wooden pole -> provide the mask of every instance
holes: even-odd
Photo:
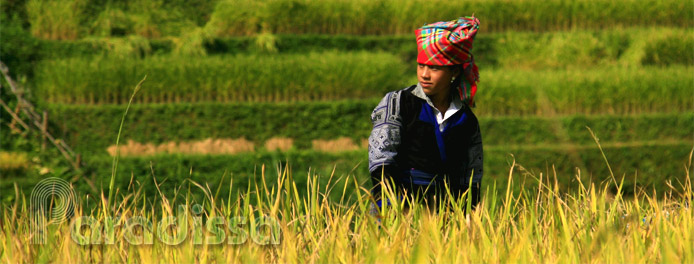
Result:
[[[74,152],[64,141],[56,139],[47,131],[47,113],[43,111],[43,118],[35,111],[33,105],[27,100],[23,98],[23,91],[19,88],[14,80],[10,77],[8,67],[0,60],[0,71],[9,85],[10,91],[17,97],[17,106],[27,118],[29,123],[36,128],[31,127],[9,108],[5,102],[0,98],[0,105],[12,116],[14,120],[21,125],[27,130],[32,130],[38,128],[44,139],[43,145],[44,144],[46,139],[53,144],[67,161],[72,165],[75,170],[79,171],[82,160],[82,157]],[[97,188],[91,180],[87,178],[81,173],[77,173],[75,181],[78,178],[84,180],[89,186],[93,192],[97,192]],[[42,144],[42,149],[45,148]]]
[[[15,119],[13,118],[9,126],[14,131],[18,131],[20,130],[16,128],[15,125],[17,123],[17,119]],[[14,111],[14,115],[18,115],[20,111],[20,106],[18,105],[17,104]],[[9,111],[8,112],[9,114]]]
[[[29,126],[22,120],[20,119],[18,115],[14,113],[10,107],[0,98],[0,105],[10,114],[14,121],[19,124],[26,130],[30,130]]]
[[[9,70],[5,64],[0,61],[0,69],[10,87],[10,91],[17,97],[18,105],[20,105],[22,111],[28,118],[31,122],[52,144],[56,146],[61,153],[76,170],[80,167],[75,162],[74,158],[75,154],[64,142],[57,140],[51,135],[42,129],[44,127],[41,122],[41,117],[34,110],[33,105],[22,97],[23,91],[18,88],[15,81],[9,76]]]

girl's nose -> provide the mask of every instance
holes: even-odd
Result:
[[[429,68],[426,66],[425,65],[421,71],[421,77],[424,78],[428,78],[429,76]]]

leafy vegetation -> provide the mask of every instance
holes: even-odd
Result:
[[[481,34],[476,37],[474,48],[476,62],[483,68],[496,67],[527,68],[578,68],[596,65],[612,65],[629,66],[657,64],[662,66],[676,64],[692,65],[689,55],[694,41],[694,34],[684,29],[658,26],[645,28],[632,27],[628,28],[580,31],[574,30],[554,32],[519,32],[515,31]],[[310,34],[269,34],[255,36],[221,37],[211,36],[203,31],[189,31],[191,38],[197,35],[202,39],[188,43],[191,49],[197,49],[205,54],[267,53],[271,51],[279,53],[305,53],[336,50],[343,51],[380,51],[397,55],[404,61],[414,61],[416,57],[416,47],[412,41],[412,34],[376,36]],[[63,59],[71,57],[87,57],[96,55],[140,58],[144,56],[175,53],[178,46],[185,44],[185,39],[171,38],[149,39],[134,35],[124,37],[104,38],[90,38],[74,41],[39,40],[42,48],[51,52],[41,53],[43,59]]]
[[[133,77],[148,75],[148,79],[137,101],[160,103],[214,101],[220,102],[239,101],[271,101],[324,100],[347,98],[362,98],[385,93],[389,90],[406,86],[401,78],[406,68],[397,58],[390,54],[361,52],[345,54],[332,52],[298,55],[278,55],[274,56],[248,55],[218,56],[202,57],[154,56],[142,60],[114,58],[75,59],[48,61],[36,70],[36,94],[50,102],[83,103],[124,103],[129,96]]]
[[[254,35],[263,32],[286,34],[334,34],[379,35],[411,34],[414,29],[425,23],[454,19],[462,15],[475,15],[480,18],[484,32],[521,31],[557,31],[579,29],[602,29],[618,27],[639,27],[657,25],[671,27],[689,27],[693,25],[691,11],[694,7],[690,1],[664,0],[597,0],[565,1],[561,0],[533,1],[475,0],[471,1],[381,0],[377,1],[359,0],[355,1],[325,0],[316,1],[302,0],[243,1],[239,0],[201,1],[130,1],[63,1],[29,0],[24,7],[34,36],[50,39],[73,39],[91,36],[107,37],[112,36],[137,35],[149,38],[157,38],[170,36],[179,37],[198,26],[216,36]]]
[[[389,91],[400,89],[415,83],[414,74],[408,74],[408,67],[390,54],[360,52],[353,54],[328,52],[305,55],[284,55],[269,57],[254,55],[218,56],[194,59],[185,57],[153,57],[142,60],[114,59],[103,58],[91,60],[73,59],[44,62],[36,71],[35,83],[37,96],[49,102],[93,104],[98,103],[124,103],[136,76],[149,75],[149,81],[136,101],[145,103],[262,101],[272,102],[373,98],[379,98]],[[480,113],[493,115],[558,113],[563,114],[592,113],[619,113],[623,114],[683,111],[692,109],[691,89],[694,85],[691,67],[674,66],[669,68],[653,67],[625,68],[621,67],[603,67],[580,70],[481,69],[480,91],[476,100],[480,106]]]

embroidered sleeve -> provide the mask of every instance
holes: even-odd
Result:
[[[468,172],[468,175],[473,175],[473,183],[478,183],[481,181],[483,174],[483,147],[481,134],[478,122],[477,124],[476,132],[473,134],[471,144],[468,150],[468,158],[469,162],[468,167],[471,171]]]
[[[382,166],[394,164],[394,160],[397,153],[398,147],[401,141],[400,134],[401,127],[400,104],[400,95],[401,91],[395,91],[387,94],[379,103],[372,113],[371,118],[373,126],[369,139],[369,171],[373,172]]]

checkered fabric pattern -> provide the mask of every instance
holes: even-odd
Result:
[[[460,84],[458,88],[460,97],[463,102],[474,107],[474,96],[477,90],[477,83],[479,79],[478,69],[474,62],[473,56],[471,52],[473,41],[479,28],[479,20],[473,16],[471,17],[461,17],[456,20],[450,21],[438,22],[426,25],[416,30],[415,33],[417,37],[418,51],[417,62],[421,64],[441,66],[461,65],[464,78],[456,83]]]

